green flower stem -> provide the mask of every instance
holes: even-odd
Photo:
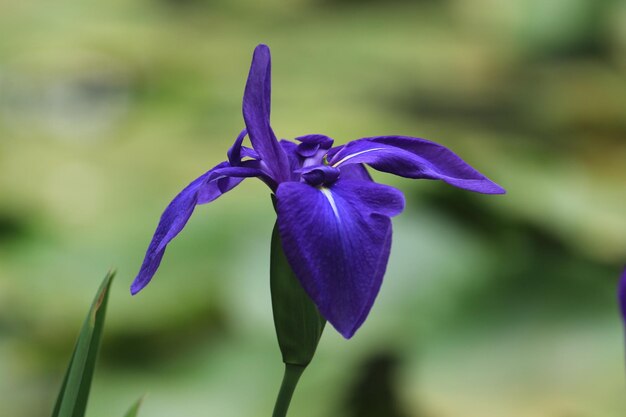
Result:
[[[283,379],[277,399],[272,417],[286,417],[291,400],[297,384],[301,376],[305,369],[305,366],[289,364],[285,364],[285,370]]]

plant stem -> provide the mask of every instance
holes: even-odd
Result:
[[[291,400],[297,384],[301,376],[305,369],[305,366],[289,364],[285,364],[285,371],[280,389],[273,412],[272,417],[286,417]]]

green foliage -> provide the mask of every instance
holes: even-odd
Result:
[[[139,410],[143,401],[143,397],[142,397],[137,400],[137,401],[128,411],[125,415],[125,417],[137,417],[138,413]]]
[[[85,412],[103,330],[110,285],[115,274],[114,272],[109,272],[104,279],[93,301],[78,338],[51,417],[83,417]],[[136,415],[131,413],[130,416]]]

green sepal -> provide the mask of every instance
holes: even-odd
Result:
[[[306,367],[313,358],[324,328],[326,321],[319,312],[316,306],[304,290],[291,268],[283,251],[277,224],[275,224],[272,236],[270,270],[270,283],[274,321],[278,341],[282,355],[283,362],[286,364]]]
[[[84,417],[101,339],[103,330],[110,287],[115,272],[109,272],[104,279],[93,301],[89,312],[85,320],[78,338],[51,417]]]

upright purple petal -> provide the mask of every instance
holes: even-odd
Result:
[[[227,152],[228,160],[231,165],[236,165],[240,162],[242,158],[241,153],[243,140],[247,134],[247,130],[243,129],[240,133],[236,139],[234,143]]]
[[[254,52],[251,66],[245,89],[243,101],[243,115],[252,146],[266,165],[272,178],[277,182],[287,181],[290,177],[289,162],[287,156],[277,140],[270,124],[271,89],[271,60],[269,47],[262,44],[257,46]]]
[[[329,161],[333,160],[335,155],[342,150],[345,146],[346,145],[338,145],[340,146],[333,147],[330,149],[328,151],[326,155],[328,161]]]
[[[298,147],[296,143],[285,139],[281,139],[279,143],[288,157],[290,164],[290,169],[292,172],[297,170],[301,168],[301,164],[302,160],[301,156],[297,152]]]
[[[179,193],[167,207],[162,215],[146,254],[140,270],[131,287],[131,293],[134,295],[142,289],[149,283],[159,266],[166,248],[170,241],[183,229],[194,210],[196,205],[211,202],[240,183],[243,178],[258,176],[264,174],[257,169],[246,167],[232,167],[226,162],[222,162],[192,182]],[[225,179],[231,179],[226,182],[219,182]]]
[[[240,133],[231,147],[227,152],[228,160],[231,166],[235,166],[239,165],[244,157],[248,157],[259,158],[254,151],[242,146],[243,141],[247,134],[247,130],[243,129]]]
[[[332,185],[324,187],[314,187],[305,183],[289,182],[281,184],[277,191],[277,203],[278,223],[284,250],[290,264],[306,291],[319,308],[322,315],[346,338],[350,338],[365,320],[378,293],[388,260],[392,233],[390,217],[400,213],[404,206],[404,199],[401,192],[391,187],[371,182],[340,179]]]
[[[618,288],[618,296],[622,317],[626,324],[626,267],[625,267],[620,280]]]
[[[487,194],[500,194],[505,193],[504,189],[473,168],[450,150],[443,146],[423,139],[400,136],[384,136],[359,139],[347,144],[332,156],[330,164],[334,166],[343,166],[356,163],[367,164],[378,170],[410,178],[437,179],[457,187],[471,191]]]

